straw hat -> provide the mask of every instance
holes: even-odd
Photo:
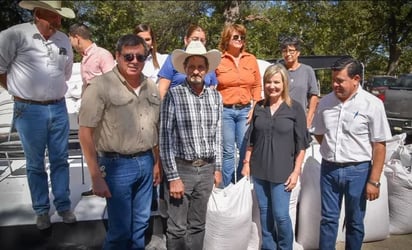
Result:
[[[32,10],[35,8],[39,8],[51,11],[58,14],[63,17],[70,18],[75,18],[75,14],[73,10],[69,8],[61,7],[61,1],[22,1],[18,3],[20,7],[30,10]]]
[[[185,50],[177,49],[172,52],[172,63],[175,69],[180,73],[186,74],[183,64],[187,57],[198,55],[206,57],[208,61],[209,65],[208,73],[215,70],[219,64],[221,60],[221,54],[218,50],[214,49],[207,52],[203,44],[199,41],[191,41]]]

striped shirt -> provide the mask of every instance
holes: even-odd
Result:
[[[180,178],[176,166],[175,157],[191,161],[198,159],[215,159],[215,170],[221,170],[222,162],[222,129],[221,127],[223,106],[221,97],[217,90],[206,87],[200,95],[195,94],[188,83],[185,83],[170,89],[165,97],[161,107],[160,140],[160,154],[164,171],[169,182]]]

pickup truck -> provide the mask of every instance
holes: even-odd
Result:
[[[412,134],[412,73],[399,76],[395,84],[388,87],[385,92],[384,104],[386,112],[391,129],[393,134],[403,133],[407,133],[410,137]]]

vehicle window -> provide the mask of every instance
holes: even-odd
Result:
[[[395,85],[396,81],[396,79],[394,78],[374,78],[372,86],[374,87],[387,86],[391,86]]]
[[[403,87],[412,88],[412,75],[407,75],[409,76],[403,76],[399,77],[396,83],[396,87]]]

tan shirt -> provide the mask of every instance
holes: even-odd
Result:
[[[141,85],[139,96],[136,95],[134,91],[128,88],[126,81],[120,74],[116,66],[112,71],[97,77],[93,79],[83,93],[79,115],[79,126],[90,127],[95,128],[93,136],[97,151],[116,152],[123,154],[129,154],[146,151],[152,148],[158,144],[158,134],[160,103],[160,96],[156,84],[152,81],[141,75]]]

